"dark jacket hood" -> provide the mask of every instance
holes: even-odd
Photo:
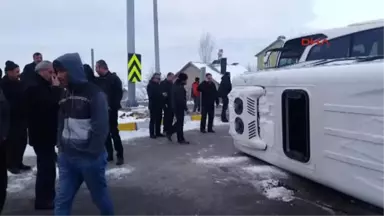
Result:
[[[60,65],[66,69],[69,77],[69,84],[77,84],[84,83],[88,82],[80,56],[78,53],[67,53],[57,58],[55,61],[60,64]]]

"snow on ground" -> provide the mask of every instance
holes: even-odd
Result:
[[[121,179],[128,175],[134,171],[134,168],[130,166],[127,166],[123,167],[117,167],[106,170],[106,176],[112,179]]]
[[[196,164],[207,165],[220,167],[225,166],[232,166],[238,170],[239,177],[253,186],[265,196],[269,199],[282,201],[285,202],[291,202],[294,198],[294,192],[284,187],[278,179],[283,179],[288,178],[288,174],[276,167],[267,165],[249,165],[248,160],[249,162],[249,157],[244,156],[230,157],[220,157],[216,156],[207,158],[200,157],[192,160]]]
[[[36,169],[36,166],[32,168],[32,171],[26,172],[20,173],[22,174],[13,174],[9,172],[8,173],[8,183],[7,192],[10,193],[18,193],[28,188],[33,184],[35,183],[36,179],[37,167]],[[118,180],[122,179],[126,176],[133,172],[135,169],[132,167],[128,165],[124,165],[123,167],[117,167],[111,168],[106,170],[106,177],[111,180]],[[56,179],[58,179],[59,175],[58,168],[56,168]]]
[[[219,157],[215,156],[215,157],[208,158],[204,158],[200,157],[194,160],[194,162],[198,164],[213,165],[227,165],[241,163],[245,162],[249,160],[249,158],[244,156],[245,157]]]
[[[118,123],[120,124],[132,122],[143,122],[147,120],[148,120],[148,111],[147,107],[141,106],[135,108],[130,111],[118,111]]]
[[[120,131],[121,140],[126,141],[133,139],[145,137],[149,137],[149,129],[147,128],[140,128],[136,131]],[[184,131],[186,131],[198,129],[200,128],[200,121],[189,121],[184,123]],[[214,125],[216,126],[225,125],[229,123],[223,123],[219,118],[215,118],[214,121]]]
[[[139,128],[138,130],[134,131],[120,131],[121,141],[126,141],[138,138],[149,137],[149,129],[147,128]],[[184,131],[199,129],[200,125],[200,121],[189,121],[184,124]],[[32,157],[36,156],[36,155],[33,148],[29,145],[27,145],[27,147],[25,151],[24,156],[28,157]],[[214,121],[214,125],[216,126],[225,125],[229,123],[223,123],[219,118],[215,118]],[[56,151],[57,153],[57,148]]]

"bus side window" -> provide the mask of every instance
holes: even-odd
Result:
[[[356,33],[352,35],[352,50],[351,55],[352,57],[365,56],[370,56],[383,55],[383,45],[384,47],[383,40],[384,35],[383,32],[384,28],[380,26],[380,28],[373,29],[361,32]]]
[[[349,50],[351,37],[352,36],[349,35],[345,36],[329,40],[329,44],[320,44],[313,46],[309,52],[308,56],[306,60],[309,61],[313,60],[326,59],[344,58],[349,56]]]

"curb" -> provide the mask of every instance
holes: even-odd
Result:
[[[118,129],[121,131],[135,131],[139,129],[146,128],[148,128],[149,120],[145,120],[147,121],[136,122],[132,122],[122,123],[118,124]],[[184,123],[191,121],[199,121],[201,120],[201,116],[200,114],[196,114],[198,115],[185,116],[184,121]]]

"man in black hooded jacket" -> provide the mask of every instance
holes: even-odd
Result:
[[[147,93],[149,102],[148,106],[150,113],[150,119],[149,126],[150,138],[154,139],[158,137],[165,137],[163,136],[165,135],[161,134],[161,129],[162,111],[164,104],[164,99],[162,94],[162,90],[160,84],[160,75],[159,73],[155,73],[152,77],[147,86]]]
[[[164,99],[164,105],[163,109],[164,113],[163,123],[164,127],[164,133],[166,133],[172,126],[174,116],[173,113],[171,105],[171,97],[174,74],[170,72],[167,74],[167,78],[163,80],[160,84],[162,92],[162,95]]]
[[[113,147],[115,148],[117,160],[116,165],[122,165],[124,162],[124,151],[118,127],[118,111],[121,107],[121,102],[123,94],[123,90],[122,83],[120,79],[116,74],[110,72],[107,64],[104,60],[98,60],[96,63],[96,71],[99,76],[95,81],[97,85],[101,88],[106,95],[108,100],[109,122],[110,133],[106,141],[106,147],[108,154],[108,161],[113,161]],[[113,146],[111,145],[113,140]]]
[[[179,144],[189,144],[189,142],[185,140],[183,131],[184,121],[185,112],[188,111],[185,86],[187,82],[188,78],[188,76],[184,73],[180,73],[178,76],[177,80],[175,82],[172,87],[172,91],[171,98],[172,108],[176,118],[176,122],[175,123],[172,127],[167,133],[167,137],[171,142],[172,140],[172,135],[177,132],[177,140]]]
[[[223,107],[222,106],[221,118],[222,122],[228,122],[227,116],[226,114],[228,107],[229,100],[228,97],[229,94],[232,89],[232,86],[230,78],[230,74],[231,73],[227,72],[222,76],[218,91],[219,95],[222,99]]]
[[[8,103],[0,87],[0,214],[1,214],[5,201],[6,197],[7,181],[7,162],[6,157],[7,159],[6,148],[4,142],[8,134],[10,121],[9,116],[10,116]]]

